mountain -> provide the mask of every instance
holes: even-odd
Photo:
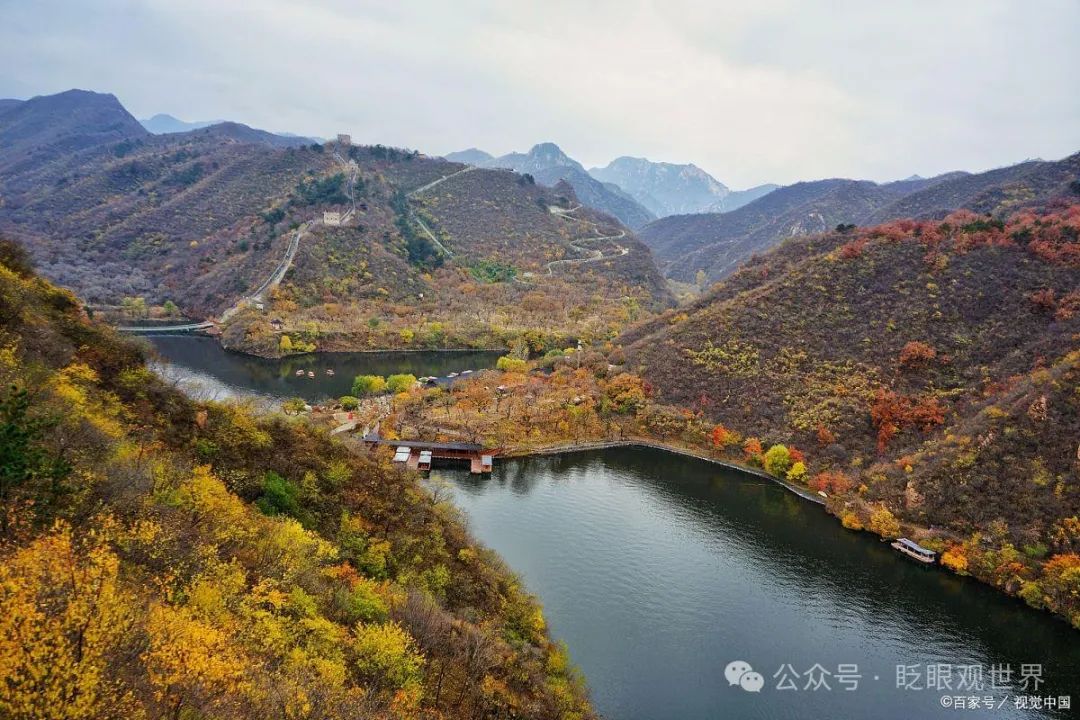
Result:
[[[729,212],[737,209],[758,199],[779,188],[778,184],[767,183],[742,190],[734,190],[729,193],[724,200],[723,208],[720,212]]]
[[[1076,192],[1069,187],[1080,178],[1080,152],[1058,161],[1033,160],[976,174],[954,173],[929,186],[915,185],[910,192],[870,215],[864,222],[872,224],[898,218],[939,218],[956,208],[966,208],[976,212],[1000,215],[1025,205],[1041,203],[1050,198]]]
[[[522,174],[528,174],[543,185],[554,186],[561,180],[568,182],[581,202],[588,206],[610,214],[632,230],[641,227],[656,216],[616,185],[602,182],[592,177],[581,164],[569,157],[555,143],[538,143],[527,153],[512,153],[494,158],[474,149],[460,152],[477,160],[468,163],[483,167],[510,169]],[[456,152],[447,157],[459,157]]]
[[[194,318],[220,315],[274,272],[302,225],[305,229],[274,303],[233,315],[223,335],[229,345],[269,355],[314,343],[326,349],[385,347],[504,347],[529,334],[533,343],[573,343],[577,338],[607,335],[633,318],[669,307],[673,300],[646,247],[615,219],[583,206],[568,183],[546,188],[524,175],[490,169],[463,172],[467,166],[392,148],[352,146],[345,157],[322,147],[228,122],[178,134],[152,135],[135,122],[111,96],[80,96],[91,108],[72,107],[67,97],[63,113],[41,111],[33,118],[22,105],[0,116],[0,147],[19,145],[25,154],[0,154],[0,232],[24,243],[45,275],[68,287],[115,319],[125,299],[140,298],[157,309],[169,300]],[[354,212],[343,226],[323,225],[323,211]],[[104,104],[111,110],[94,120],[89,110]],[[76,136],[67,118],[82,117]],[[40,110],[58,104],[34,102]]]
[[[787,238],[819,233],[843,224],[866,224],[907,217],[920,218],[940,217],[952,210],[962,208],[998,215],[1026,204],[1036,203],[1069,193],[1069,185],[1080,173],[1080,154],[1055,162],[1036,161],[977,174],[957,172],[927,179],[916,178],[884,184],[844,179],[833,179],[798,183],[778,189],[732,212],[663,217],[641,229],[639,235],[655,254],[667,277],[691,283],[701,271],[709,282],[723,278],[755,253],[765,250]]]
[[[484,166],[490,161],[494,159],[494,156],[482,150],[475,148],[470,148],[465,150],[450,153],[443,157],[447,161],[478,166]]]
[[[150,118],[138,121],[146,130],[154,134],[174,134],[191,132],[211,128],[223,137],[230,136],[237,141],[263,143],[283,147],[296,146],[317,142],[322,143],[320,139],[298,135],[293,133],[274,133],[249,127],[243,124],[224,120],[186,122],[167,114],[157,114]]]
[[[745,191],[734,192],[693,164],[680,165],[624,156],[614,160],[605,167],[589,169],[590,175],[603,182],[617,185],[658,217],[691,213],[731,211],[765,194],[778,186],[764,185]]]
[[[719,441],[741,443],[749,437],[800,449],[815,474],[809,486],[827,492],[829,508],[853,528],[897,517],[946,554],[945,564],[1015,593],[1037,607],[1050,607],[1080,625],[1080,603],[1054,586],[1061,568],[1048,558],[1080,550],[1075,518],[1080,512],[1080,470],[1077,441],[1080,436],[1080,363],[1080,201],[1069,205],[1054,200],[1047,209],[1021,210],[999,218],[960,210],[940,220],[897,220],[883,225],[797,237],[751,259],[695,301],[624,333],[613,360],[642,375],[660,399],[700,411],[729,430]]]
[[[20,105],[25,101],[17,99],[0,99],[0,114],[12,109]]]
[[[160,113],[148,118],[138,120],[140,124],[148,131],[154,134],[176,133],[199,129],[224,122],[223,120],[203,121],[187,122],[167,114]]]
[[[277,134],[257,129],[236,122],[220,122],[202,128],[185,131],[189,137],[214,137],[243,143],[262,144],[274,147],[297,147],[312,143],[314,139],[288,134]]]
[[[30,155],[41,161],[41,153],[68,153],[109,142],[141,139],[149,134],[123,107],[114,95],[78,90],[71,90],[54,95],[35,97],[10,107],[0,115],[0,170],[21,163]]]

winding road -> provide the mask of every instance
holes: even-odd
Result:
[[[556,260],[545,264],[546,275],[554,275],[555,268],[563,266],[572,266],[624,256],[630,252],[628,248],[616,244],[617,252],[613,254],[604,254],[602,250],[595,250],[583,246],[584,244],[602,241],[612,241],[624,238],[627,234],[625,229],[615,235],[582,237],[569,241],[570,248],[587,255],[586,257]],[[411,198],[430,190],[455,177],[476,170],[476,166],[468,166],[462,169],[441,177],[408,192],[407,196]],[[597,229],[597,223],[577,217],[572,214],[583,206],[579,204],[567,210],[556,206],[548,206],[551,213],[568,220],[584,224]],[[412,213],[412,218],[435,245],[451,258],[454,254],[442,244],[421,218]],[[533,284],[516,278],[517,282],[524,284]]]
[[[606,255],[600,250],[595,250],[583,247],[584,244],[600,241],[612,241],[624,238],[627,234],[625,229],[615,235],[582,237],[569,241],[570,247],[580,252],[588,253],[587,257],[550,261],[546,266],[546,275],[553,275],[555,267],[577,265],[625,256],[629,253],[629,249],[615,243],[618,252]],[[549,211],[554,214],[565,219],[581,223],[597,229],[597,223],[577,217],[571,214],[583,206],[579,204],[572,208],[565,209],[554,206],[549,206]]]

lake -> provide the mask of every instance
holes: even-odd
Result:
[[[154,367],[167,378],[174,380],[190,395],[207,399],[250,398],[277,403],[287,398],[300,397],[310,402],[317,402],[350,394],[354,377],[361,374],[386,375],[401,373],[442,377],[454,372],[494,367],[497,358],[504,353],[487,351],[439,351],[352,353],[317,353],[269,359],[228,351],[214,338],[189,335],[162,335],[145,337],[163,360]],[[314,372],[314,378],[307,377],[308,371]]]
[[[434,473],[448,480],[475,536],[501,554],[542,602],[554,636],[568,644],[573,659],[588,679],[595,705],[605,717],[620,720],[702,720],[718,718],[871,718],[879,719],[1072,717],[1067,711],[1016,709],[1015,695],[1071,695],[1080,702],[1080,632],[976,582],[908,560],[868,534],[846,531],[820,507],[798,498],[775,483],[695,459],[646,448],[617,448],[547,457],[498,461],[489,479],[441,469]],[[1011,665],[1014,682],[1019,679],[1022,664],[1042,664],[1040,691],[990,690],[991,667]],[[728,683],[724,670],[732,661],[744,661],[765,680],[758,693]],[[953,696],[994,697],[995,709],[952,709]],[[981,668],[984,690],[973,692],[975,667]],[[926,689],[928,664],[935,666],[931,689]],[[924,689],[896,689],[900,665],[903,684]]]
[[[1016,708],[1016,697],[1080,696],[1080,634],[1062,622],[973,581],[908,560],[868,534],[846,531],[817,505],[798,498],[775,483],[695,459],[644,448],[619,448],[554,456],[498,461],[487,479],[451,469],[432,473],[448,482],[475,536],[502,555],[543,603],[553,636],[564,641],[588,680],[597,709],[609,720],[818,719],[1028,718],[1071,717],[1070,711]],[[164,369],[190,389],[232,396],[318,399],[346,394],[356,373],[438,375],[492,366],[498,353],[366,353],[321,354],[269,360],[227,352],[210,338],[175,336],[150,340],[168,362]],[[1019,690],[1022,665],[1042,665],[1039,689]],[[1014,679],[1004,690],[991,689],[992,670],[999,680],[1007,665]],[[972,699],[996,706],[960,710],[949,706]],[[317,378],[295,377],[296,369],[314,370]],[[736,660],[747,664],[733,666],[733,686],[724,673]]]

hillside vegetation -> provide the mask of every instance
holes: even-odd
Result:
[[[0,599],[0,716],[7,718],[415,718],[585,718],[593,716],[565,652],[548,640],[540,609],[497,558],[472,540],[449,505],[380,456],[356,456],[304,421],[255,416],[240,406],[193,403],[149,372],[137,348],[89,320],[73,296],[34,276],[16,245],[0,244]]]
[[[24,244],[45,276],[68,287],[109,318],[127,323],[183,315],[199,319],[219,315],[264,282],[281,262],[298,228],[304,228],[297,254],[282,282],[260,307],[252,304],[223,327],[228,346],[265,355],[320,349],[500,347],[526,343],[543,350],[550,342],[612,337],[630,322],[672,305],[672,297],[646,249],[617,220],[584,207],[570,186],[545,187],[526,175],[484,169],[456,176],[465,166],[394,148],[311,144],[230,123],[156,137],[146,132],[112,96],[74,92],[26,101],[0,115],[0,145],[13,151],[0,160],[0,230]],[[322,225],[324,211],[350,211],[356,211],[340,228]]]
[[[991,214],[999,218],[1024,207],[1037,205],[1062,196],[1077,196],[1076,180],[1080,175],[1080,153],[1056,162],[1031,161],[978,174],[955,172],[929,179],[917,178],[884,184],[842,179],[832,179],[797,183],[774,191],[732,212],[669,216],[649,224],[640,230],[640,237],[653,250],[665,275],[678,281],[710,284],[727,276],[756,253],[764,252],[784,239],[823,233],[841,225],[871,225],[898,219],[940,219],[957,208]]]
[[[718,442],[736,447],[747,437],[755,441],[743,450],[749,461],[762,462],[761,447],[777,444],[799,448],[809,472],[800,479],[831,496],[830,507],[852,527],[863,527],[885,511],[914,526],[910,530],[946,552],[946,563],[1023,596],[1033,605],[1050,607],[1080,624],[1076,588],[1061,580],[1080,567],[1080,484],[1080,205],[1060,205],[1046,212],[1023,211],[1001,220],[960,210],[939,221],[906,221],[791,240],[751,262],[693,304],[643,324],[621,337],[617,360],[641,375],[662,400],[689,408],[723,427]]]

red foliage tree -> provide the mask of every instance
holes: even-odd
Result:
[[[823,424],[819,424],[816,429],[816,434],[819,445],[823,446],[831,445],[837,441],[837,436]]]
[[[714,448],[720,449],[732,443],[736,435],[722,425],[718,424],[713,429],[711,433],[711,442]]]
[[[890,390],[879,389],[871,405],[871,419],[877,430],[877,448],[879,453],[883,453],[894,436],[906,427],[917,426],[924,432],[929,432],[933,427],[944,423],[944,410],[936,397],[925,397],[918,400],[898,394]]]
[[[813,490],[836,494],[841,494],[850,490],[853,485],[851,479],[841,472],[834,471],[820,473],[810,480],[808,484]]]
[[[932,346],[920,341],[910,341],[903,346],[899,355],[899,361],[902,366],[909,368],[919,367],[928,363],[937,356],[936,350]]]

